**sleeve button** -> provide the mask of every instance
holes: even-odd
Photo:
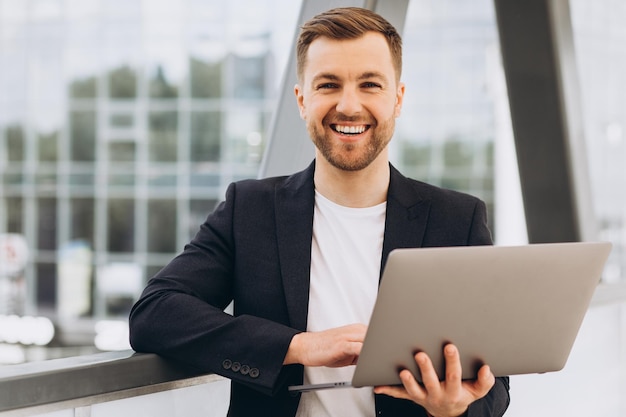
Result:
[[[248,375],[250,372],[250,367],[247,365],[242,365],[241,370],[240,368],[240,373],[243,375]]]
[[[231,370],[234,372],[239,372],[239,371],[241,368],[241,364],[238,362],[233,362],[232,365]]]
[[[259,377],[260,373],[259,369],[255,368],[251,368],[249,372],[249,376],[252,378],[256,378]]]
[[[231,369],[232,365],[233,365],[231,360],[227,359],[223,361],[222,366],[225,370]]]

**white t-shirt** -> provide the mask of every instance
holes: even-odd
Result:
[[[338,205],[327,199],[316,191],[311,260],[311,277],[307,331],[318,331],[355,323],[368,324],[378,291],[386,209],[386,203],[366,208],[350,208]],[[374,395],[371,387],[357,389],[347,388],[314,391],[303,393],[296,417],[336,417],[348,416],[371,417],[375,416]],[[305,367],[304,383],[316,383],[350,381],[354,372],[354,366],[338,368],[316,367]]]

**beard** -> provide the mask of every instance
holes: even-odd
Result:
[[[313,122],[307,123],[307,130],[315,146],[326,160],[334,167],[346,171],[356,171],[361,170],[369,166],[378,156],[391,140],[395,127],[395,118],[393,117],[379,124],[371,125],[368,130],[369,136],[366,142],[350,143],[343,143],[335,141],[325,130],[323,126],[331,126],[324,118],[321,129]],[[340,121],[347,121],[350,119],[345,117]]]

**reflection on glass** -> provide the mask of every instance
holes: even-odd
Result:
[[[39,151],[39,161],[54,162],[58,160],[58,149],[59,131],[45,133],[41,133],[38,135]]]
[[[132,141],[117,141],[109,143],[109,160],[117,162],[131,162],[135,160],[136,154],[136,143]]]
[[[235,7],[215,1],[162,2],[146,8],[140,0],[96,1],[96,8],[59,7],[59,18],[52,22],[37,17],[38,7],[23,7],[23,18],[19,22],[0,12],[0,43],[10,48],[0,50],[0,157],[5,163],[0,172],[0,220],[0,233],[11,232],[24,233],[34,249],[42,249],[31,262],[29,280],[46,291],[28,301],[30,310],[40,308],[38,301],[54,307],[58,240],[85,240],[94,249],[94,263],[135,260],[147,279],[170,259],[182,235],[193,236],[199,225],[222,197],[226,184],[237,179],[256,177],[264,146],[264,135],[274,107],[275,91],[289,54],[300,2],[291,0],[239,0]],[[107,315],[105,308],[95,308],[94,315]]]
[[[176,232],[177,226],[176,221],[177,217],[176,200],[154,199],[148,201],[148,229],[147,244],[149,252],[164,253],[171,253],[176,251]]]
[[[18,125],[12,125],[7,127],[5,131],[6,139],[6,153],[8,161],[23,161],[25,157],[25,136],[24,131],[22,127]]]
[[[221,62],[213,63],[207,62],[193,57],[189,57],[189,65],[191,85],[191,94],[193,98],[218,98],[222,96],[222,85],[223,81],[222,76],[223,71]]]
[[[234,57],[234,67],[235,89],[234,94],[235,98],[259,99],[265,96],[266,75],[265,66],[266,56],[260,56],[258,57]]]
[[[178,116],[178,112],[151,112],[149,116],[149,157],[150,161],[163,162],[175,162],[177,159],[177,142]]]
[[[165,99],[178,97],[178,87],[170,83],[167,79],[164,72],[162,67],[159,65],[156,69],[155,74],[150,78],[149,83],[149,94],[151,98],[160,98]]]
[[[23,233],[23,198],[19,197],[8,197],[6,199],[7,231],[9,233]]]
[[[4,178],[4,184],[9,185],[20,185],[24,183],[25,183],[25,179],[24,175],[21,170],[22,169],[16,170],[12,170],[8,169],[5,171]]]
[[[76,161],[95,161],[96,129],[96,115],[94,111],[75,111],[70,113],[70,132],[71,154],[71,160]]]
[[[625,168],[626,154],[626,64],[626,40],[623,23],[626,18],[626,10],[621,0],[610,0],[599,2],[590,2],[582,0],[571,0],[570,5],[575,47],[582,96],[581,103],[583,113],[584,127],[595,214],[600,233],[599,239],[612,241],[613,248],[602,278],[607,282],[626,281],[626,172]]]
[[[196,188],[218,187],[221,183],[221,177],[219,172],[211,172],[215,170],[203,165],[201,166],[192,166],[193,171],[190,177],[190,183],[191,187]]]
[[[72,186],[85,186],[92,187],[95,182],[95,175],[92,173],[74,173],[69,175],[69,184]]]
[[[107,247],[110,252],[132,252],[134,249],[134,235],[135,225],[134,212],[135,202],[131,199],[109,199],[108,204],[108,216],[107,220],[108,226],[107,235],[108,239],[108,243]]]
[[[263,150],[263,132],[265,132],[265,115],[263,111],[257,107],[245,106],[241,106],[224,114],[224,119],[225,129],[228,135],[226,141],[228,148],[227,156],[222,156],[222,161],[226,160],[229,162],[260,162]]]
[[[133,114],[117,113],[110,116],[110,125],[114,127],[132,127],[134,123]]]
[[[56,226],[57,220],[57,198],[39,198],[37,202],[38,220],[37,228],[38,232],[38,249],[43,250],[55,250],[57,246],[57,230]]]
[[[190,142],[190,155],[191,161],[199,162],[220,161],[221,152],[221,143],[220,139],[222,132],[222,126],[221,113],[212,111],[204,112],[196,111],[191,113]]]
[[[134,173],[130,172],[114,172],[109,172],[108,180],[109,186],[114,187],[133,187],[136,183],[136,177]]]
[[[443,157],[444,155],[444,163],[447,168],[464,168],[469,171],[471,171],[473,158],[474,157],[473,150],[470,143],[451,139],[444,144]]]
[[[69,93],[72,98],[79,99],[87,99],[96,97],[97,85],[97,80],[95,76],[90,76],[74,80],[70,84],[69,89]]]
[[[38,186],[56,186],[57,182],[57,175],[55,171],[47,168],[49,167],[39,167],[39,171],[37,172],[35,181]]]
[[[37,292],[36,297],[38,306],[44,310],[50,310],[54,309],[56,301],[57,281],[57,267],[56,263],[42,262],[36,264],[37,276],[36,288]]]
[[[130,66],[124,66],[111,71],[109,75],[109,96],[114,99],[130,99],[136,97],[137,81],[137,77],[135,72]]]
[[[178,177],[175,172],[171,173],[166,172],[169,171],[161,167],[158,169],[151,169],[148,175],[148,185],[152,187],[175,187],[177,184]]]
[[[70,236],[71,240],[80,240],[88,242],[92,248],[94,245],[94,224],[95,202],[94,198],[73,198],[71,201],[71,232]]]

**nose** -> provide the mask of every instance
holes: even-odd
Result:
[[[343,88],[339,97],[336,107],[337,112],[350,116],[360,113],[362,107],[358,93],[358,92],[353,89],[349,88]]]

